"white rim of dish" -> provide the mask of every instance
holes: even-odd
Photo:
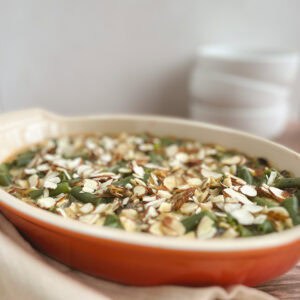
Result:
[[[274,48],[275,49],[267,48],[262,48],[242,46],[216,45],[202,45],[198,46],[197,51],[197,56],[199,57],[219,59],[229,61],[242,61],[246,62],[248,61],[252,63],[256,61],[262,63],[260,62],[273,63],[292,63],[299,62],[300,57],[298,52],[294,49]]]
[[[245,238],[231,239],[218,239],[206,240],[188,239],[169,237],[161,237],[155,236],[145,233],[131,233],[122,230],[85,224],[75,220],[67,219],[44,210],[28,205],[15,197],[0,189],[0,202],[23,214],[39,221],[43,223],[47,223],[55,227],[87,236],[140,246],[173,250],[213,252],[217,253],[224,252],[233,252],[253,250],[261,250],[285,245],[289,243],[300,241],[300,225],[279,233],[274,233],[266,235]],[[281,145],[267,140],[263,138],[236,130],[220,126],[204,123],[176,118],[158,116],[142,115],[109,115],[97,116],[75,117],[67,117],[56,115],[40,109],[27,110],[27,113],[37,113],[46,118],[51,118],[52,121],[60,121],[77,120],[78,122],[86,120],[91,120],[119,119],[137,121],[175,122],[178,124],[192,125],[204,128],[219,130],[236,135],[258,140],[279,148],[300,159],[300,154]],[[1,116],[4,119],[14,117],[25,111],[8,113]]]

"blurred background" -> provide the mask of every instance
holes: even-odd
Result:
[[[2,111],[6,111],[36,106],[42,107],[65,114],[110,113],[146,113],[171,115],[189,117],[190,82],[196,63],[196,51],[199,45],[218,44],[248,48],[285,49],[300,50],[300,1],[296,0],[229,0],[225,1],[207,0],[163,0],[159,1],[141,0],[42,0],[0,0],[0,106]],[[297,120],[299,116],[299,101],[300,93],[299,80],[297,75],[289,100],[289,120]]]

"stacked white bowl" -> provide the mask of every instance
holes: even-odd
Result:
[[[223,46],[206,46],[198,48],[197,55],[197,60],[191,76],[189,89],[190,95],[190,115],[193,119],[228,126],[270,138],[274,137],[282,132],[288,120],[290,111],[288,100],[292,84],[297,74],[299,63],[299,56],[297,52],[287,51],[248,50]]]

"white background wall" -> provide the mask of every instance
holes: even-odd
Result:
[[[33,106],[41,106],[57,111],[68,113],[140,112],[168,114],[185,116],[187,112],[187,78],[196,46],[200,43],[222,43],[272,47],[275,46],[300,49],[300,0],[228,0],[224,1],[208,0],[85,0],[0,0],[0,101],[2,110],[10,110]],[[300,88],[296,89],[293,99],[293,108],[297,105],[300,94]]]

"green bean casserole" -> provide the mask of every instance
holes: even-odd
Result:
[[[84,135],[70,136],[52,139],[24,150],[0,165],[0,185],[10,194],[29,204],[59,215],[98,227],[105,226],[117,228],[130,232],[143,232],[155,235],[203,239],[248,237],[283,231],[300,223],[298,204],[300,197],[300,178],[294,178],[285,170],[278,171],[264,158],[253,158],[234,150],[211,144],[203,144],[199,142],[171,137],[158,137],[147,133],[137,134],[120,133],[113,135]]]

